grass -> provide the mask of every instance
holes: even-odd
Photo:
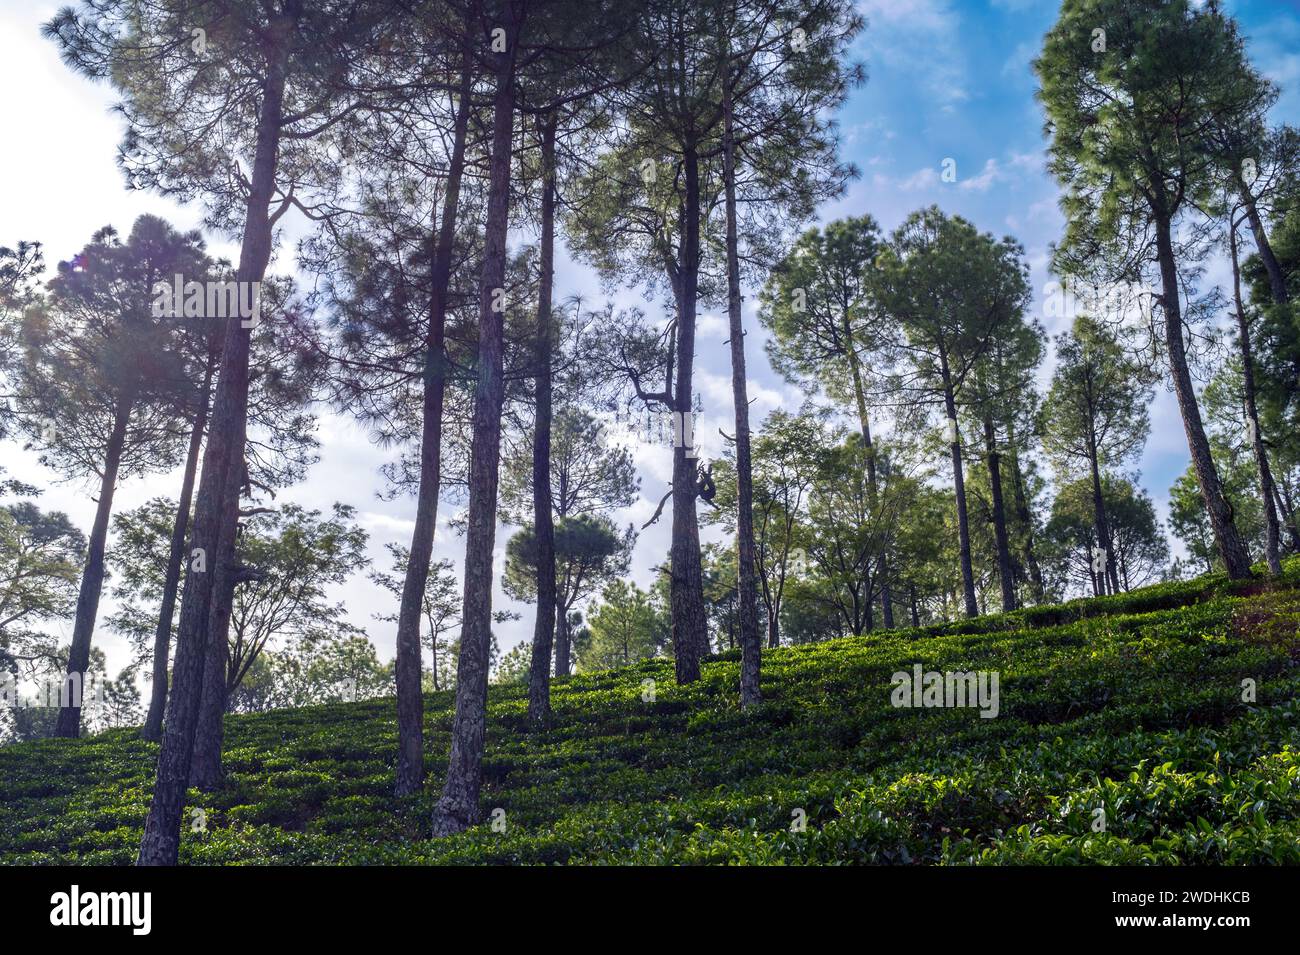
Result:
[[[747,714],[737,706],[738,655],[728,652],[706,663],[699,683],[678,688],[666,659],[556,683],[553,726],[543,733],[526,729],[524,687],[491,688],[481,827],[447,840],[428,839],[428,822],[445,770],[453,697],[444,692],[426,698],[427,787],[421,796],[394,799],[395,715],[391,698],[227,718],[226,788],[213,794],[191,793],[180,858],[189,864],[548,863],[1250,864],[1300,862],[1300,564],[1297,559],[1279,582],[1231,583],[1216,577],[958,623],[764,652],[764,704]],[[49,740],[0,748],[0,864],[127,864],[133,862],[151,790],[156,746],[121,729],[78,741]],[[984,720],[976,709],[906,709],[891,705],[891,675],[916,663],[930,670],[992,670],[1000,672],[1000,714]],[[1255,680],[1257,702],[1243,702],[1244,679]]]

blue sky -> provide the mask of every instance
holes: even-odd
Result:
[[[1045,288],[1048,245],[1062,233],[1056,186],[1044,170],[1044,144],[1030,63],[1058,8],[1051,0],[861,0],[868,27],[854,48],[870,75],[841,111],[842,153],[863,172],[843,198],[820,209],[820,221],[869,212],[889,231],[911,211],[932,203],[967,217],[983,230],[1015,236],[1026,248],[1036,292]],[[46,0],[0,0],[0,88],[5,89],[4,127],[16,132],[0,151],[0,179],[6,190],[0,210],[0,245],[27,239],[43,241],[51,264],[76,252],[97,228],[109,222],[125,230],[141,212],[158,213],[184,228],[199,226],[199,211],[126,189],[113,162],[121,128],[110,112],[112,92],[73,76],[37,29],[60,5]],[[282,496],[324,510],[336,499],[355,505],[371,535],[371,557],[386,568],[385,542],[409,542],[413,505],[410,500],[380,502],[378,467],[390,456],[348,420],[325,414],[321,421],[322,462],[306,481]],[[1300,4],[1295,0],[1240,0],[1224,4],[1240,21],[1255,63],[1284,88],[1275,118],[1300,121]],[[700,317],[698,382],[705,413],[698,429],[706,456],[717,451],[707,438],[732,418],[724,317],[715,311]],[[1152,408],[1152,436],[1140,462],[1145,484],[1163,513],[1169,485],[1188,460],[1180,419],[1170,395],[1161,392]],[[11,441],[0,448],[0,461],[11,474],[49,487],[41,505],[66,510],[83,527],[89,527],[94,508],[85,485],[62,484]],[[747,290],[748,351],[754,414],[761,418],[777,407],[797,407],[804,397],[768,369],[761,347],[764,338],[750,309],[758,296]],[[367,627],[383,658],[392,657],[392,627],[372,620],[373,613],[391,612],[391,599],[359,575],[337,592],[355,623]],[[643,477],[643,497],[618,519],[643,523],[663,492],[670,467],[667,448],[640,447],[635,455]],[[171,473],[126,483],[119,491],[117,509],[129,509],[158,494],[175,495],[180,469]],[[667,549],[668,520],[643,533],[634,556],[633,576],[644,583]],[[562,256],[555,294],[582,293],[589,302],[604,298],[592,273]],[[444,525],[455,507],[442,507],[436,554],[460,561],[464,543]],[[514,605],[524,618],[497,630],[503,650],[532,634],[529,607]],[[123,642],[103,627],[95,635],[115,669],[126,661]],[[944,159],[956,160],[957,180],[946,184],[939,175]],[[234,247],[220,236],[208,236],[213,251],[233,257]],[[276,269],[293,271],[292,247],[280,249]],[[635,289],[616,295],[623,304],[643,304]],[[1060,330],[1035,302],[1049,334]],[[511,606],[497,586],[496,606]],[[506,538],[498,537],[498,569]],[[113,609],[106,599],[100,618]]]

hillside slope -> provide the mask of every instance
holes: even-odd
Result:
[[[445,765],[453,698],[445,692],[427,699],[429,785],[419,798],[392,798],[395,721],[391,699],[228,718],[225,790],[194,796],[180,855],[188,863],[1022,863],[1300,863],[1300,562],[1292,562],[1282,584],[1230,584],[1214,578],[956,624],[765,652],[763,707],[751,716],[737,709],[737,657],[730,653],[706,664],[701,682],[679,689],[666,659],[555,684],[553,728],[541,734],[526,730],[523,687],[492,688],[483,806],[498,821],[444,842],[427,839],[428,821]],[[124,730],[74,742],[49,740],[0,749],[0,862],[124,864],[133,862],[151,788],[155,747]],[[989,719],[973,708],[899,708],[891,704],[891,674],[924,669],[998,671],[999,714]],[[1243,703],[1242,680],[1256,681],[1258,702]]]

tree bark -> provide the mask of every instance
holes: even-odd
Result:
[[[554,650],[555,664],[555,673],[556,677],[569,676],[572,668],[571,653],[571,635],[566,605],[567,601],[563,599],[557,599],[557,609],[555,629],[555,646]]]
[[[695,449],[684,442],[673,450],[674,458],[672,496],[673,512],[670,558],[671,571],[670,598],[676,678],[680,685],[699,679],[701,658],[708,650],[707,622],[703,598],[703,584],[696,502],[697,490]],[[674,384],[674,408],[683,418],[683,436],[693,404],[693,368],[698,287],[700,198],[699,159],[694,145],[689,145],[684,154],[685,192],[681,272],[676,333],[676,378]]]
[[[65,685],[55,729],[55,737],[75,738],[80,734],[82,694],[86,686],[91,644],[105,572],[105,556],[106,540],[119,469],[133,402],[130,397],[124,395],[117,399],[112,430],[107,443],[96,512],[88,542],[88,549],[77,601]]]
[[[436,245],[431,263],[429,323],[425,340],[419,482],[415,519],[400,603],[396,638],[395,675],[398,730],[398,759],[395,777],[395,796],[406,796],[419,790],[423,783],[423,711],[420,625],[431,562],[440,493],[442,422],[448,368],[444,352],[447,299],[470,112],[472,72],[468,50],[463,62],[451,152]],[[436,632],[434,636],[434,683],[437,690]]]
[[[996,436],[992,417],[986,415],[984,425],[987,465],[989,473],[991,498],[1003,612],[1009,612],[1016,608],[1015,592],[1000,472],[1000,456],[996,448]]]
[[[729,327],[735,430],[737,494],[737,547],[738,569],[737,594],[741,651],[740,700],[742,709],[761,703],[761,662],[762,642],[758,627],[757,610],[756,553],[753,520],[753,484],[745,357],[739,266],[735,182],[735,157],[732,92],[732,83],[729,76],[723,83],[724,109],[724,177]]]
[[[1297,521],[1295,509],[1292,505],[1292,498],[1289,490],[1285,485],[1285,481],[1274,480],[1273,485],[1275,501],[1280,518],[1286,529],[1293,552],[1300,553],[1300,525]]]
[[[1273,251],[1254,199],[1243,185],[1241,191],[1253,237],[1255,241],[1260,259],[1265,268],[1269,281],[1271,295],[1277,304],[1284,304],[1288,302],[1289,296],[1285,278],[1280,265]],[[1232,239],[1235,245],[1235,229]]]
[[[489,177],[489,190],[479,307],[478,370],[474,404],[461,635],[457,674],[456,702],[448,771],[443,791],[433,813],[432,832],[435,838],[460,832],[477,823],[486,727],[486,703],[491,631],[491,603],[503,398],[503,314],[500,310],[504,288],[515,95],[514,60],[520,22],[514,4],[507,4],[506,36],[507,52],[498,55]]]
[[[168,686],[168,668],[173,619],[185,552],[185,545],[194,488],[210,402],[210,394],[215,362],[210,359],[207,365],[188,448],[180,495],[172,531],[167,567],[165,573],[158,623],[155,635],[153,674],[150,704],[145,724],[141,732],[142,738],[155,742],[161,739]]]
[[[554,269],[554,225],[556,160],[555,145],[557,118],[552,111],[541,120],[541,153],[542,175],[538,297],[534,362],[536,366],[536,402],[532,465],[535,540],[537,544],[537,564],[536,575],[537,605],[529,675],[528,719],[533,726],[543,726],[549,721],[550,709],[549,689],[556,616],[556,581],[555,546],[551,488],[552,373],[552,289]]]
[[[844,319],[844,331],[850,369],[853,382],[862,440],[866,458],[869,505],[873,519],[881,519],[878,510],[878,480],[876,454],[872,436],[860,363],[853,339],[851,325],[846,311]],[[879,571],[883,621],[886,629],[892,629],[894,625],[891,588],[889,580],[888,533],[882,536],[882,549],[879,558]]]
[[[949,444],[954,476],[954,485],[958,522],[960,563],[962,571],[964,606],[967,617],[973,618],[979,615],[975,596],[968,517],[960,436],[957,430],[957,410],[950,380],[950,373],[946,355],[941,355],[941,368],[944,384],[945,409],[956,439]]]
[[[1180,407],[1192,461],[1205,507],[1213,528],[1219,555],[1230,579],[1248,579],[1251,575],[1249,557],[1235,524],[1231,507],[1223,492],[1204,429],[1185,352],[1177,270],[1173,252],[1170,221],[1158,215],[1156,225],[1157,251],[1161,274],[1166,342],[1174,388]],[[1163,184],[1157,183],[1154,188],[1163,189]]]
[[[1259,421],[1257,406],[1250,329],[1245,312],[1241,292],[1239,257],[1235,222],[1230,224],[1230,246],[1235,310],[1239,333],[1239,346],[1242,363],[1244,408],[1247,419],[1252,424],[1252,450],[1255,455],[1266,524],[1266,557],[1270,574],[1275,577],[1282,574],[1280,559],[1280,529],[1278,516],[1274,506],[1273,482]]]
[[[1104,595],[1109,587],[1111,593],[1119,593],[1118,578],[1115,566],[1115,560],[1105,504],[1095,437],[1090,434],[1088,441],[1088,458],[1094,510],[1094,520],[1098,543],[1104,554],[1104,567],[1099,576],[1101,586],[1099,595]]]
[[[1008,445],[1013,449],[1011,457],[1013,496],[1017,518],[1023,524],[1025,531],[1025,561],[1027,565],[1031,584],[1034,589],[1035,600],[1041,602],[1045,596],[1045,585],[1034,547],[1034,536],[1033,519],[1024,485],[1024,481],[1019,464],[1019,454],[1014,433],[1009,426]]]
[[[230,685],[229,627],[233,609],[234,581],[227,581],[231,592],[213,600],[212,631],[213,639],[204,663],[203,686],[190,766],[189,787],[208,792],[216,791],[222,786],[224,779],[222,752],[224,733],[224,717],[228,704]]]
[[[211,638],[213,599],[233,573],[234,542],[246,431],[250,329],[241,321],[228,328],[204,456],[191,538],[191,571],[185,575],[173,670],[173,685],[168,704],[154,790],[137,861],[137,865],[175,865],[178,857],[180,827],[201,695],[206,654],[217,650]],[[298,0],[287,0],[283,13],[272,22],[268,73],[264,83],[244,232],[236,280],[259,283],[264,277],[272,249],[273,226],[270,215],[281,130],[288,52],[287,33],[294,30],[302,9]],[[193,561],[201,553],[206,571],[196,572]]]

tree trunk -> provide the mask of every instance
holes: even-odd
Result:
[[[915,585],[909,585],[909,596],[911,625],[915,628],[920,626],[919,615],[919,610],[916,592]]]
[[[560,678],[569,676],[572,668],[571,657],[571,635],[566,604],[567,599],[557,598],[556,631],[554,654],[555,660],[555,675]]]
[[[191,571],[185,575],[173,670],[173,686],[169,697],[153,798],[145,824],[137,865],[173,865],[177,863],[181,820],[203,683],[204,662],[210,649],[213,594],[221,593],[226,579],[233,573],[233,552],[246,430],[250,329],[241,321],[228,327],[202,468],[191,538]],[[296,0],[290,0],[277,20],[258,121],[257,138],[237,281],[261,282],[272,251],[273,228],[269,207],[274,195],[287,63],[287,39],[281,34],[294,29],[302,10]],[[201,556],[206,570],[197,573],[195,562]]]
[[[1282,521],[1286,528],[1293,552],[1300,553],[1300,524],[1298,524],[1289,489],[1285,487],[1285,482],[1274,480],[1273,486],[1278,512]]]
[[[1235,309],[1239,333],[1239,347],[1242,361],[1244,410],[1251,427],[1252,450],[1255,455],[1266,524],[1266,557],[1270,574],[1275,577],[1281,576],[1279,519],[1274,506],[1273,482],[1259,422],[1257,407],[1250,330],[1244,309],[1241,292],[1239,257],[1235,222],[1230,224],[1230,245]],[[1267,245],[1266,239],[1262,248]]]
[[[882,516],[878,511],[878,485],[877,464],[860,364],[853,339],[851,324],[846,311],[844,319],[844,331],[857,408],[867,467],[869,505],[873,520],[881,520]],[[882,535],[879,568],[883,623],[886,629],[892,629],[894,625],[891,588],[889,578],[888,545],[888,532]]]
[[[986,415],[984,424],[987,464],[989,473],[991,498],[1003,612],[1009,612],[1016,608],[1015,592],[1000,473],[1000,456],[996,448],[996,436],[992,418]]]
[[[440,492],[442,420],[448,369],[444,349],[447,301],[471,101],[471,66],[468,51],[463,62],[451,153],[437,240],[431,262],[429,323],[425,341],[419,483],[415,518],[399,610],[395,659],[395,675],[398,733],[398,759],[395,777],[395,796],[405,796],[420,790],[424,777],[422,724],[423,712],[420,624],[431,563]],[[434,634],[434,681],[437,690],[436,633]]]
[[[1271,294],[1276,304],[1286,304],[1289,298],[1285,277],[1273,251],[1253,197],[1243,185],[1241,189],[1241,193],[1258,253],[1268,276]],[[1235,246],[1235,228],[1232,238]]]
[[[433,813],[432,833],[437,838],[462,831],[477,823],[486,727],[486,703],[491,632],[491,606],[503,395],[503,364],[503,307],[515,95],[514,59],[520,24],[513,4],[507,4],[506,51],[498,56],[489,175],[489,190],[479,308],[478,371],[474,403],[462,619],[455,708],[448,771],[443,791]]]
[[[1025,558],[1036,601],[1041,602],[1045,597],[1045,586],[1040,565],[1037,560],[1034,545],[1034,536],[1033,519],[1030,509],[1019,464],[1019,451],[1016,446],[1016,439],[1009,425],[1008,445],[1013,449],[1011,457],[1013,494],[1017,517],[1025,529]]]
[[[694,447],[687,448],[684,440],[674,450],[672,498],[673,510],[670,555],[670,609],[672,621],[676,679],[680,685],[699,679],[701,658],[708,650],[707,622],[703,597],[703,581],[696,505],[697,485],[697,466]],[[679,304],[676,331],[676,379],[674,383],[674,408],[683,418],[682,435],[687,433],[686,422],[693,405],[693,370],[699,254],[700,188],[698,155],[693,145],[685,150],[685,199]]]
[[[535,540],[537,544],[537,607],[530,664],[528,718],[533,726],[546,726],[550,712],[549,689],[556,615],[556,569],[551,487],[552,365],[552,289],[554,269],[554,238],[556,113],[550,112],[541,120],[541,153],[542,175],[538,297],[534,362],[536,366],[536,402],[532,465]]]
[[[231,592],[213,600],[211,649],[204,662],[203,686],[190,766],[189,787],[208,792],[218,790],[224,782],[222,751],[224,735],[224,717],[228,704],[231,674],[229,647],[229,627],[233,609],[233,581],[227,581]]]
[[[202,442],[206,427],[211,385],[215,362],[209,359],[189,442],[181,490],[172,532],[167,566],[164,579],[159,617],[155,637],[153,675],[149,711],[141,734],[144,739],[157,742],[161,739],[168,684],[168,666],[174,612],[184,558],[187,529]]]
[[[1161,273],[1166,342],[1175,392],[1178,399],[1193,464],[1204,503],[1213,528],[1219,555],[1230,579],[1248,579],[1251,575],[1249,557],[1234,522],[1232,509],[1223,492],[1204,429],[1185,352],[1177,270],[1173,252],[1170,223],[1167,218],[1158,218],[1156,224],[1157,249]]]
[[[740,707],[747,708],[761,703],[761,660],[762,642],[758,627],[757,610],[756,554],[753,521],[753,489],[749,416],[739,267],[735,185],[735,159],[731,79],[727,78],[723,85],[724,107],[724,176],[729,329],[735,428],[737,495],[737,546],[738,568],[737,595],[741,651],[740,686]]]
[[[1115,566],[1115,558],[1109,529],[1108,516],[1106,511],[1095,438],[1090,433],[1088,441],[1088,455],[1094,511],[1094,522],[1099,547],[1104,553],[1104,568],[1099,573],[1101,586],[1099,595],[1105,595],[1108,584],[1111,593],[1119,593],[1118,578]]]
[[[82,694],[86,686],[91,644],[105,572],[105,547],[118,473],[133,402],[128,396],[118,397],[114,413],[114,422],[106,447],[96,512],[88,542],[88,549],[77,601],[65,685],[65,694],[61,701],[55,729],[55,737],[76,738],[80,732]]]
[[[431,636],[432,676],[433,688],[435,692],[439,692],[441,688],[439,680],[438,648],[439,634],[437,630],[433,630]]]
[[[945,407],[955,438],[950,444],[958,522],[960,563],[962,572],[964,605],[967,617],[973,618],[979,615],[975,594],[968,518],[960,437],[957,427],[957,411],[950,381],[950,374],[946,356],[941,354],[941,370],[943,374]]]

